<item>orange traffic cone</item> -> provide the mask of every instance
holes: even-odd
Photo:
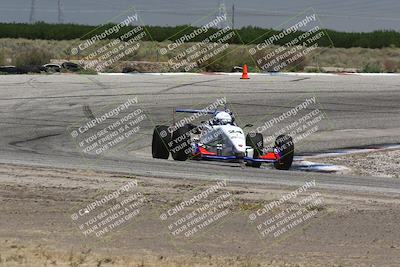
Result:
[[[251,79],[248,77],[248,73],[247,66],[245,63],[243,67],[242,75],[241,79]]]

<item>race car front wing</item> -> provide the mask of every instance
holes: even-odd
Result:
[[[242,160],[246,162],[257,162],[270,163],[274,163],[278,161],[280,157],[279,153],[271,152],[265,154],[258,157],[259,158],[246,157],[248,156],[241,157],[233,155],[229,156],[224,156],[216,155],[216,153],[210,152],[205,149],[201,147],[200,146],[198,150],[195,154],[195,159],[213,160],[228,161]]]

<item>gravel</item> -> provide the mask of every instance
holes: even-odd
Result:
[[[372,152],[359,153],[336,157],[329,157],[318,159],[319,162],[345,166],[350,169],[350,174],[370,176],[389,177],[400,178],[400,150],[384,150]]]

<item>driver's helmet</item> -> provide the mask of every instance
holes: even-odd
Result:
[[[214,125],[222,125],[231,124],[232,122],[232,118],[230,114],[226,112],[222,111],[216,114],[213,121]]]

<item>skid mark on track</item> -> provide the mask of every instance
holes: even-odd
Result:
[[[103,89],[108,89],[110,88],[103,83],[92,77],[85,77],[100,88]]]
[[[95,119],[95,117],[89,105],[87,104],[85,104],[81,107],[83,108],[83,112],[86,118],[91,119],[91,120]]]
[[[204,83],[211,82],[219,80],[220,79],[214,79],[210,80],[202,81],[187,83],[180,84],[173,86],[169,87],[158,92],[160,93],[164,93],[169,91],[175,89],[188,86],[200,84]]]
[[[39,136],[32,138],[24,140],[14,141],[9,143],[9,145],[20,147],[20,143],[21,144],[25,143],[39,140],[47,138],[61,135],[61,133],[57,133],[53,134],[50,134]]]
[[[304,77],[302,78],[295,79],[293,80],[288,81],[290,82],[295,82],[299,81],[308,80],[312,78],[310,77]]]
[[[159,92],[149,93],[131,93],[109,94],[95,94],[75,95],[53,96],[24,97],[6,98],[0,98],[0,102],[2,100],[6,101],[9,100],[27,100],[25,99],[31,100],[36,99],[34,100],[47,99],[57,99],[80,98],[85,98],[92,97],[90,98],[101,97],[113,97],[139,95],[149,96],[156,95],[160,95],[160,90]],[[164,95],[204,95],[204,92],[199,92],[192,91],[188,92],[169,92]],[[265,90],[261,91],[260,90],[252,91],[252,94],[275,94],[282,95],[282,91],[276,90],[278,91],[269,91]],[[296,94],[310,94],[313,92],[307,91],[302,90],[300,91],[291,91],[291,93]],[[351,94],[356,93],[349,91],[333,90],[329,93],[340,93]],[[226,93],[233,95],[243,95],[243,91],[227,91]],[[398,90],[387,90],[383,91],[379,91],[383,94],[386,93],[398,93]],[[221,91],[216,92],[207,92],[207,94],[211,94],[220,95]],[[213,88],[221,87],[208,85],[202,85],[207,86]],[[364,91],[367,92],[373,92],[371,91]]]

